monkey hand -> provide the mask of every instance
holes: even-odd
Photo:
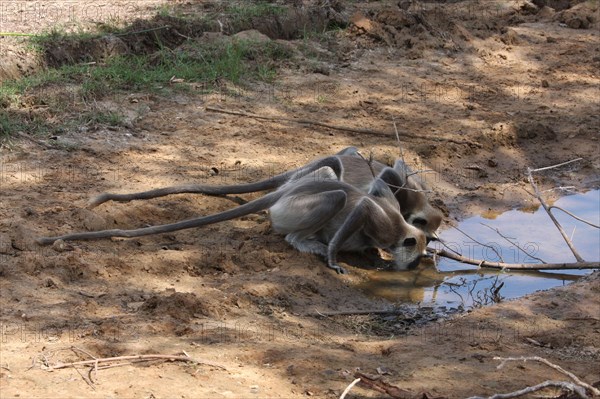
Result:
[[[347,270],[340,266],[336,263],[329,262],[328,265],[328,267],[334,270],[339,274],[348,274]]]

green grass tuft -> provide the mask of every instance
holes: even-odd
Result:
[[[189,89],[189,85],[169,85],[171,78],[183,79],[185,83],[200,82],[208,89],[223,79],[238,85],[244,85],[245,80],[273,81],[276,76],[276,61],[289,58],[289,49],[274,42],[258,42],[238,40],[207,44],[191,41],[176,50],[166,48],[151,55],[116,56],[102,64],[86,65],[68,65],[48,70],[33,76],[3,83],[0,87],[0,136],[8,136],[20,130],[30,134],[41,134],[63,129],[46,119],[59,119],[64,127],[76,123],[91,123],[95,125],[122,126],[122,116],[116,113],[83,112],[73,121],[50,117],[60,112],[68,112],[70,108],[95,101],[115,93],[145,91],[159,93]],[[24,109],[42,105],[48,112],[33,116]]]
[[[47,133],[53,129],[42,116],[36,115],[31,116],[20,112],[9,112],[8,110],[0,109],[0,139],[8,138],[8,137],[16,135],[16,133],[21,132],[32,134],[42,134]]]

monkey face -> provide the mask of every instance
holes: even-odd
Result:
[[[396,246],[393,249],[395,265],[394,269],[399,271],[413,269],[420,263],[421,258],[425,256],[426,254],[427,239],[423,231],[411,225],[406,224],[406,232],[400,239]]]
[[[437,238],[436,230],[440,227],[442,220],[442,215],[440,211],[432,207],[427,204],[422,211],[413,213],[405,216],[406,221],[410,224],[416,227],[425,233],[428,242]]]

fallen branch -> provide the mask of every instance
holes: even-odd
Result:
[[[75,368],[75,370],[86,383],[89,386],[94,390],[96,389],[90,375],[91,375],[91,372],[89,373],[87,378],[81,373],[79,369]]]
[[[393,118],[394,133],[395,131],[396,139],[397,141],[401,159],[403,165],[402,170],[404,175],[403,178],[404,184],[405,186],[408,180],[407,171],[403,148],[401,143],[399,131],[398,131],[396,122]],[[398,193],[396,191],[394,194]]]
[[[538,168],[528,170],[531,172],[539,172],[547,170],[553,169],[567,165],[573,163],[577,162],[582,160],[584,158],[578,158],[558,164],[553,165],[546,167]]]
[[[576,384],[590,391],[596,396],[600,396],[600,390],[586,383],[570,372],[555,364],[550,362],[546,359],[538,356],[532,357],[510,357],[506,358],[500,357],[494,357],[494,360],[498,360],[502,361],[500,365],[496,368],[501,369],[507,362],[512,361],[536,361],[542,363],[567,376],[573,380]]]
[[[90,365],[98,368],[98,364],[103,363],[108,363],[116,361],[121,361],[125,360],[130,361],[149,361],[156,360],[179,361],[190,362],[198,364],[202,364],[226,370],[224,366],[207,361],[195,359],[188,356],[172,355],[150,354],[146,355],[118,356],[116,357],[100,358],[89,360],[67,363],[58,363],[54,365],[49,365],[44,368],[48,371],[51,371],[64,368]],[[125,365],[128,363],[121,363],[121,365]]]
[[[434,249],[428,248],[428,252],[467,264],[483,267],[505,269],[538,270],[552,270],[589,269],[596,269],[600,268],[600,262],[585,262],[587,261],[571,263],[548,263],[544,264],[532,263],[514,263],[490,262],[485,260],[473,259],[460,255],[452,253],[443,249]]]
[[[542,168],[535,169],[527,168],[527,176],[530,184],[534,190],[534,195],[538,200],[557,228],[570,249],[574,256],[578,262],[586,262],[576,249],[564,230],[552,213],[551,210],[542,197],[538,187],[534,180],[532,173],[551,169],[566,165],[572,163],[577,162],[583,158],[578,158],[573,160],[550,166]]]
[[[447,244],[446,244],[445,240],[441,239],[434,231],[434,237],[438,243],[439,243],[450,251],[457,255],[461,256],[462,254],[452,248]]]
[[[414,396],[412,392],[400,388],[389,384],[383,381],[376,379],[371,378],[361,373],[358,372],[354,374],[356,378],[360,379],[360,382],[367,387],[378,392],[386,394],[395,399],[412,399]]]
[[[369,129],[354,128],[345,126],[334,125],[306,119],[296,119],[281,117],[274,117],[257,115],[244,112],[227,110],[218,108],[209,107],[205,107],[206,111],[221,113],[271,121],[298,123],[298,124],[307,125],[319,126],[331,129],[350,132],[386,136],[392,135],[388,132]],[[438,141],[449,142],[457,144],[473,146],[481,149],[482,145],[478,143],[466,140],[458,140],[450,138],[431,136],[427,136],[403,132],[400,135],[407,138],[420,139],[430,141]]]
[[[487,397],[475,396],[467,399],[507,399],[514,398],[538,391],[550,387],[556,387],[576,393],[580,398],[587,399],[588,397],[583,388],[574,384],[569,382],[557,381],[545,381],[545,382],[538,384],[534,386],[527,387],[520,390],[508,393],[502,394],[495,394],[491,396]]]

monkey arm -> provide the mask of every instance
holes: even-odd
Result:
[[[337,254],[347,240],[355,233],[363,229],[368,216],[368,202],[372,200],[368,198],[362,198],[348,216],[344,222],[336,232],[328,244],[327,259],[327,266],[332,269],[341,274],[347,274],[346,270],[337,264]]]

